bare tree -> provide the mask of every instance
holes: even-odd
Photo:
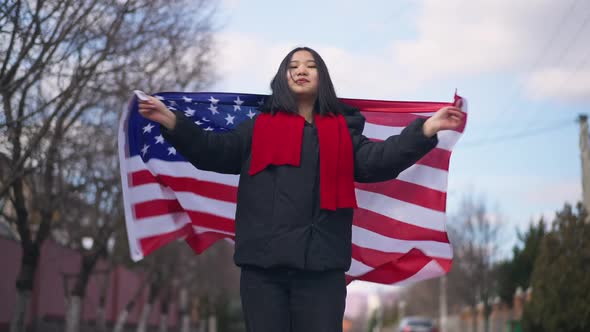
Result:
[[[449,226],[451,238],[454,249],[454,261],[453,268],[449,276],[449,297],[460,301],[474,309],[481,303],[484,307],[484,330],[489,331],[489,316],[491,312],[492,297],[495,293],[495,286],[493,279],[494,265],[498,259],[499,237],[502,226],[501,218],[498,213],[491,213],[488,206],[483,198],[478,198],[473,195],[466,195],[463,199],[459,212],[452,220]],[[474,319],[474,332],[476,329],[476,320]]]
[[[23,252],[20,270],[16,284],[18,295],[15,314],[11,323],[11,332],[24,330],[24,321],[40,253],[41,244],[51,233],[52,226],[65,211],[59,211],[61,197],[60,184],[65,182],[60,176],[60,167],[69,160],[62,158],[63,144],[84,119],[90,119],[100,113],[109,113],[115,118],[131,89],[137,87],[150,91],[165,86],[169,88],[182,87],[198,88],[208,84],[211,53],[211,18],[214,8],[209,1],[128,0],[124,1],[73,0],[56,1],[44,0],[36,1],[8,0],[0,3],[0,102],[2,106],[0,117],[0,153],[9,165],[0,176],[0,198],[10,204],[15,214],[7,218],[15,224],[19,234]],[[27,178],[34,174],[36,180],[35,193],[28,194]],[[32,197],[43,197],[32,202]]]

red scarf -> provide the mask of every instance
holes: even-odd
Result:
[[[316,114],[314,118],[318,133],[320,160],[320,205],[321,209],[334,210],[341,208],[357,208],[354,187],[354,174],[352,141],[344,117],[340,115],[321,116]],[[252,141],[252,155],[249,173],[252,176],[263,170],[269,165],[287,165],[296,166],[300,165],[304,118],[300,115],[278,112],[274,116],[267,113],[259,115],[254,125]]]

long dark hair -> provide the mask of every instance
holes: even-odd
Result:
[[[298,107],[295,95],[289,88],[287,77],[290,62],[294,53],[303,50],[311,53],[315,61],[318,73],[318,86],[317,97],[315,103],[315,111],[323,115],[340,113],[340,103],[338,99],[326,65],[320,55],[313,49],[306,47],[298,47],[289,52],[282,61],[275,76],[272,80],[270,85],[272,93],[265,101],[263,105],[258,109],[262,112],[269,112],[273,114],[278,111],[283,111],[297,113]]]

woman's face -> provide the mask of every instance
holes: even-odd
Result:
[[[294,53],[289,64],[287,74],[287,78],[290,89],[298,96],[315,97],[317,96],[318,84],[318,73],[315,60],[313,56],[310,52],[303,50]]]

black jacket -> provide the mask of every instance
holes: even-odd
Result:
[[[271,166],[253,176],[249,175],[252,130],[255,119],[242,122],[235,131],[224,133],[206,132],[186,118],[181,112],[176,112],[177,120],[174,130],[169,131],[162,127],[163,136],[190,162],[199,169],[232,174],[240,174],[236,216],[236,236],[234,260],[238,266],[253,266],[265,268],[283,267],[318,271],[329,270],[348,270],[351,262],[351,236],[353,209],[322,210],[319,206],[319,148],[317,131],[314,125],[305,123],[300,166]],[[417,119],[404,129],[400,135],[393,136],[382,142],[373,142],[362,135],[365,119],[357,109],[342,104],[342,111],[350,130],[354,151],[355,182],[375,182],[393,179],[401,172],[412,165],[437,145],[437,137],[427,138],[422,133],[423,119]]]

